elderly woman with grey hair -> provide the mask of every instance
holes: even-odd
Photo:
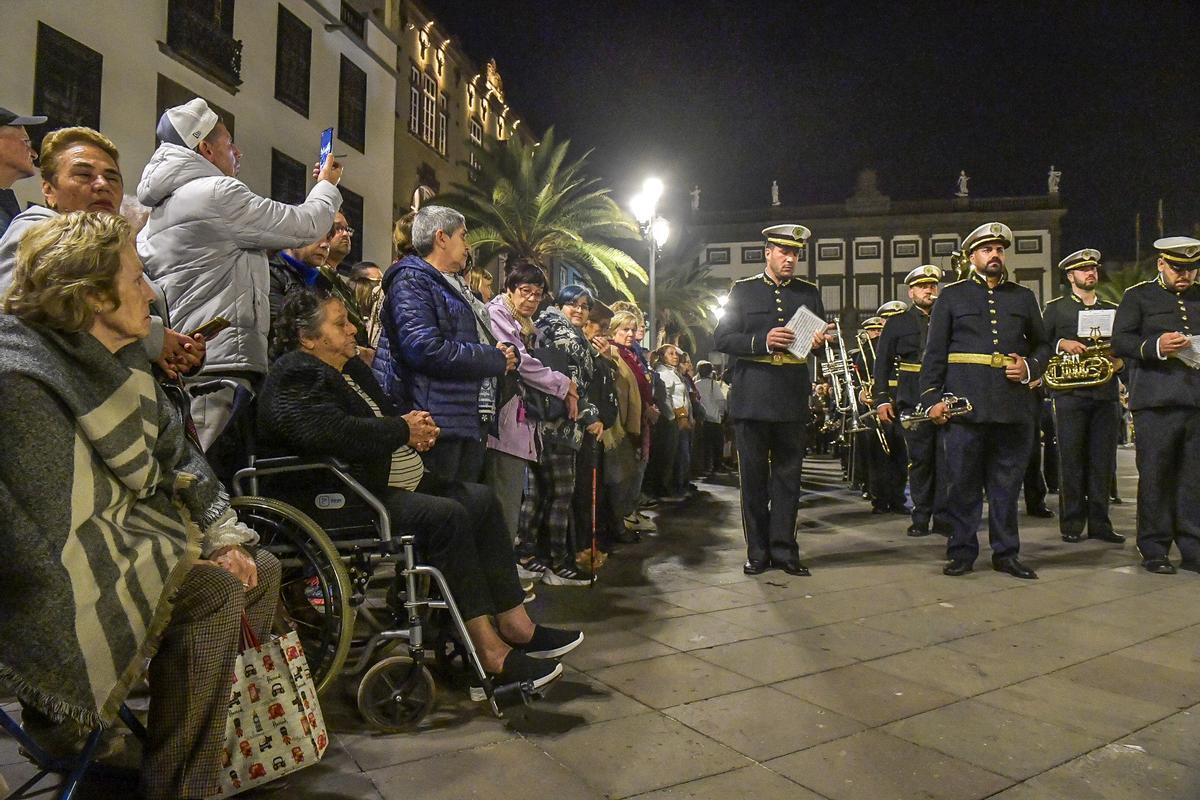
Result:
[[[518,359],[515,345],[497,341],[492,333],[488,311],[463,278],[469,255],[464,216],[449,208],[431,205],[420,208],[412,221],[411,236],[414,252],[404,256],[386,272],[383,287],[385,297],[382,315],[383,331],[373,365],[377,379],[402,412],[413,410],[427,411],[437,420],[442,432],[436,445],[425,456],[426,467],[448,481],[478,482],[482,477],[487,435],[498,414],[500,378],[516,367]]]
[[[0,678],[21,699],[26,730],[52,753],[62,755],[77,745],[77,729],[111,725],[130,688],[140,681],[149,659],[150,713],[142,770],[142,795],[151,800],[215,796],[231,674],[239,643],[243,610],[260,636],[267,634],[279,593],[280,563],[265,550],[253,551],[258,536],[238,522],[226,494],[185,429],[181,415],[156,382],[140,340],[148,334],[150,293],[127,221],[111,213],[73,212],[57,215],[28,229],[20,243],[13,286],[0,317],[0,426],[6,441],[0,453],[0,586]]]

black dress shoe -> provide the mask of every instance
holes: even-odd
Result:
[[[769,561],[749,559],[743,564],[743,573],[749,575],[756,575],[761,574],[769,568]]]
[[[1167,575],[1176,574],[1176,569],[1171,563],[1167,557],[1146,559],[1142,564],[1143,568],[1147,571],[1156,574],[1162,574]]]
[[[1082,534],[1074,533],[1076,534],[1063,534],[1061,537],[1064,542],[1074,543],[1078,543],[1084,540]]]
[[[973,563],[965,559],[954,559],[947,563],[943,570],[943,574],[949,576],[961,576],[973,571]]]
[[[931,533],[928,528],[913,524],[908,527],[907,534],[910,537],[920,537],[927,536]]]
[[[872,506],[871,513],[875,515],[881,515],[889,513],[889,511],[886,507]]]
[[[1117,505],[1123,504],[1123,499],[1120,497],[1115,495],[1110,498],[1110,504]]]
[[[1016,557],[1010,557],[993,561],[993,567],[996,571],[1006,573],[1018,578],[1025,579],[1037,579],[1037,575],[1035,571],[1022,564]]]
[[[788,574],[795,576],[810,576],[810,570],[797,559],[780,562],[774,562],[774,565],[778,567]]]
[[[1183,560],[1179,565],[1179,569],[1200,573],[1200,561],[1194,560]]]
[[[1123,543],[1126,541],[1126,537],[1114,531],[1110,531],[1102,534],[1089,534],[1089,539],[1098,540],[1113,543]]]
[[[1051,510],[1044,506],[1033,508],[1027,510],[1027,515],[1039,518],[1053,518],[1054,514]]]

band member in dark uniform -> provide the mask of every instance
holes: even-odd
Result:
[[[1200,494],[1187,480],[1200,462],[1200,371],[1186,363],[1197,355],[1197,334],[1200,330],[1200,287],[1195,286],[1200,260],[1200,240],[1188,237],[1171,237],[1157,240],[1159,278],[1130,287],[1125,293],[1115,316],[1113,342],[1114,352],[1130,364],[1130,402],[1136,434],[1136,460],[1138,471],[1137,543],[1146,571],[1172,575],[1176,570],[1168,557],[1173,540],[1183,558],[1179,568],[1200,572]]]
[[[759,574],[773,565],[792,575],[809,575],[809,571],[800,561],[795,532],[811,383],[807,360],[796,357],[786,350],[796,337],[786,325],[801,305],[823,319],[825,314],[817,286],[794,276],[798,262],[803,262],[810,231],[802,225],[775,225],[764,230],[766,267],[763,273],[735,282],[714,336],[716,349],[734,358],[728,415],[733,420],[741,477],[741,504],[747,549],[746,574]],[[824,333],[819,331],[807,345],[824,345]]]
[[[920,378],[922,404],[937,424],[951,422],[943,397],[946,392],[971,401],[974,410],[956,417],[944,430],[945,470],[938,473],[948,484],[949,502],[946,509],[952,528],[944,574],[956,577],[971,572],[980,549],[976,532],[982,516],[982,494],[986,485],[989,507],[989,535],[994,569],[1020,578],[1035,579],[1037,574],[1018,560],[1019,542],[1017,511],[1018,497],[1029,456],[1037,414],[1035,399],[1027,384],[1040,376],[1048,353],[1039,305],[1033,292],[1008,279],[1004,255],[1013,238],[1010,227],[996,222],[983,224],[967,236],[962,245],[972,267],[967,279],[945,286],[933,310]]]
[[[894,513],[904,515],[909,513],[905,496],[907,456],[903,440],[891,425],[885,425],[876,420],[866,422],[867,431],[856,435],[868,456],[869,493],[874,514]],[[870,357],[870,350],[876,347],[886,321],[883,316],[874,316],[863,321],[859,337],[859,351],[854,360],[863,386],[860,401],[863,405],[862,411],[868,410],[875,405],[874,374],[870,371],[877,362],[877,349],[875,358]],[[900,301],[893,301],[881,307],[880,312],[893,316],[906,310],[908,305]]]
[[[1124,543],[1125,537],[1114,531],[1109,514],[1109,495],[1113,480],[1120,421],[1119,382],[1114,375],[1125,366],[1120,359],[1112,358],[1113,375],[1101,385],[1056,390],[1046,387],[1053,400],[1054,428],[1057,434],[1058,451],[1060,535],[1065,542],[1081,542],[1086,525],[1088,538],[1117,543]],[[1110,325],[1117,308],[1116,304],[1098,299],[1095,290],[1099,277],[1101,253],[1094,249],[1083,249],[1069,255],[1058,263],[1069,284],[1070,292],[1046,303],[1043,319],[1048,340],[1057,353],[1067,356],[1082,356],[1090,342],[1091,325],[1081,336],[1080,311],[1106,312]]]
[[[929,329],[930,315],[938,295],[938,287],[944,273],[936,265],[923,265],[911,271],[905,278],[911,305],[902,313],[888,318],[877,344],[875,395],[880,421],[894,431],[900,431],[906,444],[908,457],[908,484],[912,502],[911,524],[906,532],[911,537],[929,535],[931,519],[936,519],[935,526],[948,533],[948,524],[937,511],[942,510],[935,502],[936,469],[939,429],[927,423],[905,431],[896,421],[898,414],[916,409],[920,402],[919,375]]]

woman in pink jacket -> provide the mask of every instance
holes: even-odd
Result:
[[[517,344],[520,391],[513,395],[499,410],[497,431],[488,437],[484,479],[498,495],[509,531],[516,533],[528,462],[538,462],[540,447],[540,434],[538,421],[529,409],[532,399],[527,396],[532,389],[563,401],[570,416],[575,417],[578,401],[577,387],[567,376],[546,366],[528,351],[537,345],[537,331],[532,321],[547,288],[547,280],[541,268],[532,262],[520,261],[508,269],[503,291],[488,303],[491,331],[498,340]],[[541,576],[530,575],[518,565],[522,578],[530,579]]]

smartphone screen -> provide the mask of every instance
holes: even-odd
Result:
[[[331,127],[324,130],[322,134],[319,156],[319,164],[323,166],[328,156],[332,153],[333,145],[333,128]]]

